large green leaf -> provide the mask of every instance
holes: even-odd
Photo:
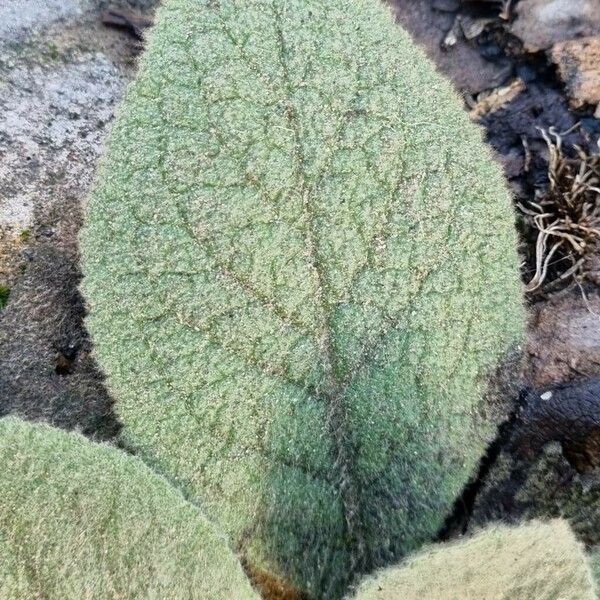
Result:
[[[107,445],[94,444],[77,434],[72,434],[44,425],[35,425],[10,418],[0,420],[0,595],[3,600],[195,600],[257,600],[258,596],[253,590],[223,537],[205,517],[176,490],[139,460]]]
[[[90,328],[129,440],[153,465],[172,476],[217,519],[255,568],[281,575],[317,596],[338,597],[351,575],[398,557],[429,538],[437,530],[495,430],[495,412],[483,398],[487,377],[521,336],[522,318],[513,216],[503,179],[451,89],[376,0],[165,0],[137,77],[122,107],[88,212],[82,243]]]
[[[589,561],[566,521],[554,520],[546,523],[534,521],[517,527],[493,526],[471,537],[447,544],[433,546],[409,558],[403,565],[386,569],[362,582],[355,596],[357,600],[595,600],[594,584]]]

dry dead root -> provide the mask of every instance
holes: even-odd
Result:
[[[579,281],[585,276],[587,258],[597,249],[600,238],[600,154],[588,154],[579,147],[575,145],[576,158],[567,157],[562,151],[562,139],[570,131],[558,133],[551,127],[548,131],[540,130],[548,147],[548,187],[525,205],[518,203],[528,225],[537,231],[535,250],[535,274],[526,286],[526,292],[534,292],[566,282]]]

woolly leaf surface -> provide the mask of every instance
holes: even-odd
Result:
[[[33,425],[11,418],[0,420],[0,583],[0,597],[7,600],[110,600],[144,598],[155,600],[221,600],[228,598],[251,600],[258,599],[224,538],[205,517],[176,490],[137,459],[109,446],[91,443],[81,436],[42,425]]]
[[[598,547],[594,547],[590,553],[590,558],[592,569],[592,573],[598,590],[600,587],[600,550]]]
[[[483,396],[486,378],[521,335],[522,320],[513,217],[504,181],[451,89],[376,0],[247,0],[165,0],[137,77],[120,112],[89,208],[82,243],[90,328],[129,440],[156,467],[175,479],[216,518],[256,569],[282,576],[316,596],[339,597],[352,574],[389,561],[416,547],[436,531],[496,428]]]
[[[556,520],[546,523],[532,522],[519,527],[493,526],[469,538],[457,542],[433,546],[409,558],[403,565],[386,569],[365,580],[359,587],[354,600],[477,600],[596,600],[589,561],[566,521]]]

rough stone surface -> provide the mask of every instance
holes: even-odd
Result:
[[[28,418],[41,419],[104,439],[116,436],[120,427],[112,412],[112,405],[91,355],[91,347],[83,325],[84,307],[77,288],[80,279],[77,240],[82,203],[86,198],[113,114],[126,86],[135,73],[135,60],[141,46],[126,33],[101,26],[100,16],[107,3],[99,0],[37,1],[20,2],[7,0],[0,2],[0,286],[11,289],[8,304],[0,313],[0,414],[15,413]],[[151,16],[150,1],[123,2],[110,3],[142,9]]]
[[[517,17],[512,27],[512,33],[521,39],[528,50],[533,52],[548,49],[556,43],[584,36],[600,34],[600,3],[596,0],[520,0],[516,6],[515,10]]]
[[[573,108],[579,108],[587,104],[600,104],[600,35],[562,42],[555,45],[550,52],[551,59],[558,67],[559,74],[566,87]]]
[[[26,0],[4,0],[0,6],[0,40],[12,40],[27,36],[32,29],[42,27],[43,25],[69,18],[76,18],[81,16],[87,4],[84,0]]]
[[[34,35],[45,30],[51,25],[58,23],[69,25],[93,19],[97,12],[108,5],[115,6],[134,7],[144,9],[150,9],[156,4],[156,0],[2,0],[0,7],[0,45],[30,38]]]
[[[117,101],[121,97],[125,82],[124,73],[102,53],[93,53],[66,64],[58,60],[55,65],[16,66],[9,71],[0,88],[0,149],[3,159],[0,165],[0,226],[9,225],[20,230],[26,229],[32,225],[36,206],[54,201],[57,184],[77,202],[89,188],[96,160],[101,150],[106,124],[110,121]]]

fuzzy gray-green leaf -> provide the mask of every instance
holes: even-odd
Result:
[[[354,600],[593,600],[597,598],[589,560],[584,551],[583,545],[577,541],[567,522],[557,519],[546,523],[534,521],[515,527],[493,525],[469,537],[450,543],[435,545],[410,557],[401,565],[385,569],[362,581]]]
[[[140,461],[113,447],[92,443],[78,434],[65,432],[43,424],[25,423],[13,417],[0,420],[0,587],[0,597],[4,600],[191,600],[258,599],[224,538],[197,508],[185,500],[182,495]]]
[[[250,0],[165,0],[138,75],[121,110],[89,209],[82,242],[90,328],[129,440],[152,463],[178,481],[215,516],[255,568],[282,576],[319,597],[339,597],[352,575],[402,555],[434,534],[496,428],[482,398],[487,377],[520,336],[522,320],[513,217],[502,177],[452,91],[376,0]]]

